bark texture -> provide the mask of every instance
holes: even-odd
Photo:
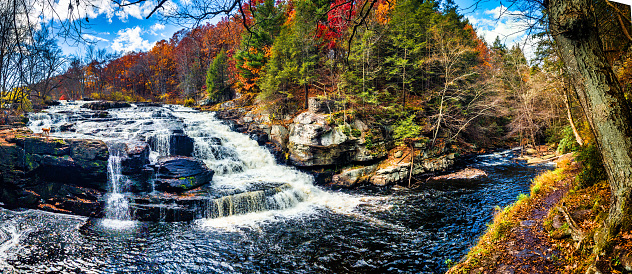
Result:
[[[550,0],[548,8],[551,31],[555,39],[560,54],[565,64],[595,137],[604,162],[612,192],[610,212],[605,225],[605,230],[596,237],[599,249],[610,239],[620,231],[632,229],[632,116],[629,105],[625,99],[621,88],[603,50],[597,26],[600,18],[596,18],[594,13],[593,0]]]

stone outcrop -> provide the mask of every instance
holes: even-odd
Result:
[[[344,169],[341,173],[337,174],[332,177],[332,184],[335,185],[345,187],[350,187],[354,186],[358,184],[367,182],[372,174],[376,171],[378,165],[373,165],[369,166],[356,168]]]
[[[261,145],[268,147],[279,163],[296,166],[312,174],[318,183],[347,187],[351,187],[364,183],[368,183],[380,186],[395,184],[407,179],[410,175],[410,156],[404,161],[406,157],[401,150],[391,155],[398,160],[388,159],[389,150],[395,147],[394,141],[390,136],[390,128],[369,124],[356,118],[341,122],[340,112],[343,108],[342,104],[334,100],[314,97],[308,100],[308,110],[293,117],[286,115],[278,117],[266,112],[264,108],[236,108],[224,109],[217,112],[217,117],[226,120],[232,130],[248,134]],[[415,157],[412,175],[431,174],[446,171],[454,164],[454,154],[449,154],[449,150],[436,148],[432,149],[427,148],[424,142],[414,142]]]
[[[167,157],[159,158],[157,163],[155,164],[154,169],[157,178],[154,181],[156,190],[171,192],[180,192],[192,189],[206,184],[210,182],[214,174],[214,171],[209,169],[203,162],[194,158],[178,156],[176,157]]]
[[[329,123],[327,115],[309,112],[305,112],[298,115],[290,126],[288,141],[287,145],[290,161],[293,165],[307,167],[318,166],[341,165],[348,164],[354,162],[368,162],[386,157],[386,143],[380,130],[369,131],[369,128],[360,121],[355,121],[350,125],[336,126]]]
[[[87,216],[94,212],[100,212],[101,205],[101,197],[107,190],[107,168],[109,155],[107,145],[101,141],[93,140],[47,138],[33,135],[26,129],[16,130],[12,129],[0,133],[0,201],[4,207],[11,208],[23,207],[28,208],[39,208],[55,212],[72,213]]]
[[[95,101],[97,102],[93,102],[87,103],[81,106],[83,108],[87,108],[93,110],[104,110],[116,108],[127,108],[132,106],[128,103],[126,102],[110,101]]]
[[[401,164],[397,164],[380,168],[375,171],[375,174],[370,177],[369,182],[374,185],[381,186],[389,185],[407,179],[411,176],[411,163],[403,163]],[[444,171],[454,164],[454,154],[448,154],[450,155],[441,156],[437,158],[431,158],[423,159],[414,163],[412,170],[412,176],[428,173]]]

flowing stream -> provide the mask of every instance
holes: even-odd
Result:
[[[427,184],[415,190],[365,188],[349,191],[333,191],[314,186],[311,176],[289,167],[277,165],[271,154],[245,135],[231,131],[229,127],[208,113],[201,113],[179,106],[150,107],[136,106],[130,108],[111,110],[97,118],[88,111],[80,109],[78,104],[67,104],[30,116],[31,128],[36,132],[43,127],[57,128],[66,123],[74,123],[75,132],[52,132],[54,136],[102,139],[110,146],[109,175],[110,192],[107,198],[106,218],[102,220],[33,210],[15,211],[0,209],[0,272],[7,273],[364,273],[443,273],[446,269],[445,260],[458,261],[485,230],[496,206],[507,206],[521,193],[528,193],[531,179],[547,167],[530,167],[514,162],[512,150],[474,157],[468,165],[488,172],[489,177],[459,182]],[[120,155],[113,151],[116,143],[154,139],[156,144],[149,155],[152,162],[173,150],[165,136],[174,132],[181,132],[194,139],[193,156],[204,161],[216,173],[209,187],[197,194],[195,221],[175,222],[137,222],[134,207],[139,195],[162,196],[152,189],[143,194],[132,194],[127,190],[130,179],[121,174]],[[160,197],[163,207],[175,206]]]

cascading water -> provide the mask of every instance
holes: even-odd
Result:
[[[212,218],[270,210],[281,210],[294,207],[300,203],[324,195],[322,191],[312,186],[312,177],[288,167],[277,165],[271,154],[246,135],[234,132],[210,113],[202,113],[178,106],[150,107],[136,107],[110,110],[97,113],[80,108],[79,103],[61,105],[50,109],[44,114],[32,115],[30,126],[34,132],[40,132],[43,125],[50,126],[54,136],[77,138],[93,138],[105,141],[109,147],[108,176],[110,190],[105,201],[105,216],[107,220],[164,220],[171,221]],[[155,172],[147,187],[138,187],[138,191],[130,193],[128,185],[134,185],[132,175],[123,175],[122,166],[127,156],[125,146],[134,142],[146,142],[150,147],[149,162],[155,167],[161,158],[176,155],[187,155],[203,161],[215,174],[210,184],[176,195],[155,191],[155,181],[161,177],[160,168],[154,168]],[[74,131],[63,131],[63,127],[69,128],[69,122]]]
[[[110,146],[109,150],[110,154],[108,161],[108,181],[110,189],[110,193],[108,195],[106,203],[105,216],[107,220],[114,221],[128,221],[132,220],[131,218],[129,204],[127,199],[122,192],[122,186],[126,181],[126,177],[122,175],[121,168],[122,157],[119,150],[114,149]]]

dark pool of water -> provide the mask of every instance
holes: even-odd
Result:
[[[528,193],[531,179],[547,167],[528,167],[510,161],[510,153],[499,153],[476,157],[469,165],[488,171],[488,178],[449,184],[428,184],[415,190],[387,191],[362,195],[373,197],[370,202],[360,205],[351,213],[341,214],[324,207],[311,209],[309,214],[282,215],[253,224],[237,226],[230,229],[204,227],[198,222],[168,223],[138,223],[130,229],[112,229],[101,226],[100,221],[33,210],[19,212],[0,210],[0,270],[4,273],[369,273],[445,273],[447,258],[457,262],[485,230],[496,206],[505,206],[513,202],[519,193]]]

